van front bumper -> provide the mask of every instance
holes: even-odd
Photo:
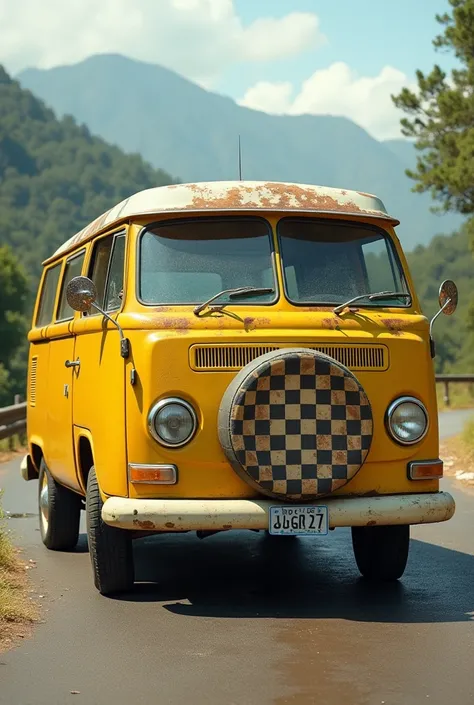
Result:
[[[102,519],[108,525],[130,530],[167,532],[205,530],[214,531],[236,529],[266,530],[269,526],[269,508],[277,505],[291,508],[291,504],[268,499],[135,499],[116,497],[109,497],[104,503],[102,510]],[[455,512],[455,503],[449,492],[378,496],[372,497],[322,498],[319,502],[301,503],[307,506],[323,505],[328,507],[329,528],[356,526],[392,525],[434,523],[449,520]]]

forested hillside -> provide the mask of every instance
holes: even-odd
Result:
[[[466,226],[458,232],[449,236],[436,236],[427,247],[420,246],[408,255],[408,261],[418,294],[421,298],[424,314],[430,317],[438,311],[438,292],[440,283],[445,279],[454,279],[459,290],[459,306],[452,316],[440,316],[435,323],[433,334],[436,341],[436,369],[440,372],[471,372],[474,368],[474,341],[473,324],[474,320],[472,308],[474,288],[474,261],[470,246],[470,234]]]
[[[56,119],[54,113],[28,91],[22,89],[0,66],[0,406],[10,402],[15,391],[24,394],[24,377],[26,354],[25,337],[41,262],[68,238],[113,205],[141,189],[173,183],[172,177],[164,171],[154,169],[138,155],[126,155],[119,149],[92,135],[85,126],[78,126],[72,118]]]
[[[70,116],[58,121],[54,113],[28,91],[24,90],[0,67],[0,245],[7,244],[14,248],[28,272],[37,275],[41,261],[55,250],[58,245],[117,202],[142,189],[172,183],[172,177],[164,171],[154,169],[138,155],[128,155],[99,138],[92,136],[87,127],[77,125]]]

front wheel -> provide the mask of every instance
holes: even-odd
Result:
[[[50,550],[67,551],[74,549],[78,541],[81,509],[81,497],[72,491],[57,483],[49,471],[42,458],[39,473],[38,497],[41,538],[45,546]]]
[[[396,581],[403,575],[408,559],[410,537],[409,532],[409,525],[395,525],[392,526],[352,527],[352,540],[355,559],[360,572],[365,578],[375,581]]]
[[[88,542],[93,571],[95,586],[102,595],[106,595],[128,591],[132,588],[134,581],[134,569],[132,539],[129,531],[109,526],[103,522],[101,514],[103,504],[94,467],[93,466],[88,474],[86,504]]]

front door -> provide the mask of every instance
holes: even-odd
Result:
[[[62,484],[73,489],[80,489],[76,472],[73,439],[72,403],[74,379],[77,374],[78,364],[75,355],[75,337],[72,332],[74,312],[67,304],[66,289],[69,282],[72,278],[81,274],[85,250],[67,259],[64,267],[56,319],[48,328],[46,333],[49,347],[47,405],[47,442],[44,449],[46,463],[53,476]]]
[[[125,362],[120,353],[120,338],[117,328],[92,307],[89,313],[78,318],[73,325],[76,338],[75,355],[80,361],[80,366],[74,379],[73,420],[76,436],[80,437],[83,431],[92,442],[93,460],[101,489],[107,494],[126,496],[128,491],[127,478],[125,387]],[[96,305],[113,317],[121,310],[123,293],[125,246],[125,232],[104,235],[94,243],[88,274],[97,287]]]

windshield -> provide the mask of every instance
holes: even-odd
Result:
[[[219,298],[219,303],[232,301],[232,306],[245,304],[260,305],[273,302],[277,297],[277,285],[274,268],[271,229],[267,221],[257,218],[216,217],[208,219],[184,220],[161,224],[147,229],[140,238],[140,259],[138,288],[140,301],[149,304],[196,304],[206,301],[220,291],[242,287],[267,288],[273,290],[265,294],[247,295],[241,300],[224,295]]]
[[[290,301],[297,304],[338,304],[357,296],[378,292],[408,292],[401,267],[390,239],[378,228],[366,224],[312,219],[284,218],[278,223],[278,235],[283,266],[286,294]],[[358,305],[407,307],[407,298],[399,297],[365,302],[362,298]]]

